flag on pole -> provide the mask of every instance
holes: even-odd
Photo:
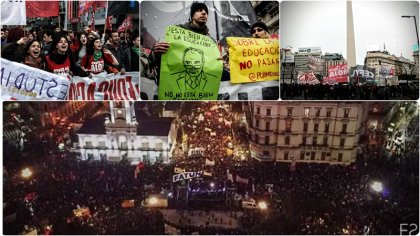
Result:
[[[118,29],[118,32],[122,32],[128,29],[132,29],[133,27],[132,17],[130,16],[131,15],[127,16],[121,25]]]
[[[26,17],[55,17],[59,16],[59,1],[26,1]]]
[[[79,1],[79,17],[83,14],[89,11],[92,6],[93,11],[95,12],[96,10],[106,8],[108,4],[107,5],[107,1],[101,0],[95,1],[90,0],[86,1]]]
[[[23,1],[1,1],[1,24],[4,25],[26,25],[26,15],[25,0],[21,0]]]
[[[106,18],[105,29],[108,29],[112,30],[112,22],[113,16],[111,16],[113,15],[109,16]]]

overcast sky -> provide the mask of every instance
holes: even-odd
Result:
[[[353,1],[353,13],[356,47],[356,56],[357,64],[363,64],[366,53],[366,48],[370,46],[377,45],[383,50],[384,45],[389,52],[398,56],[402,55],[406,58],[413,60],[412,53],[412,45],[417,42],[413,18],[401,18],[401,15],[415,15],[418,23],[419,15],[419,7],[417,2],[413,1]],[[282,1],[280,7],[280,17],[281,47],[292,46],[294,52],[300,47],[321,47],[323,53],[328,52],[333,52],[342,53],[347,59],[346,52],[346,1]]]

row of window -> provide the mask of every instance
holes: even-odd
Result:
[[[290,132],[291,131],[292,121],[286,121],[286,131]],[[330,127],[330,123],[325,123],[324,128],[324,132],[327,133],[329,132]],[[341,134],[342,133],[347,133],[347,124],[342,124]],[[313,131],[316,132],[320,131],[319,130],[319,123],[314,123],[314,127]],[[303,129],[304,133],[308,131],[308,122],[304,122]],[[265,123],[265,130],[268,131],[270,130],[270,122],[268,121],[266,122]],[[256,128],[259,128],[260,126],[260,120],[258,119],[256,119]]]
[[[316,136],[315,135],[312,139],[312,145],[320,145],[327,146],[328,144],[328,137],[323,137],[322,143],[318,143],[318,137]],[[304,136],[303,135],[301,144],[304,145],[310,145],[306,136]],[[284,144],[286,145],[290,145],[290,138],[289,136],[285,136],[284,139]],[[264,143],[262,144],[269,145],[270,138],[269,136],[265,136],[264,139]],[[345,143],[345,138],[343,137],[344,138],[340,138],[340,147],[344,147]],[[259,143],[259,137],[256,133],[254,140],[255,142]]]
[[[312,151],[313,152],[308,152],[302,151],[300,156],[300,160],[305,160],[305,156],[310,156],[310,160],[315,160],[316,158],[316,152]],[[327,157],[330,157],[331,155],[331,153],[327,152],[322,152],[321,155],[320,161],[325,161]],[[283,158],[285,160],[289,160],[289,152],[285,150]],[[343,154],[341,153],[339,153],[337,162],[342,162],[343,156]],[[291,157],[291,159],[294,159],[294,157]],[[335,161],[335,159],[332,160]]]
[[[94,147],[92,141],[86,141],[85,143],[85,147],[89,148],[93,148]],[[149,143],[147,142],[143,142],[145,143],[141,143],[141,148],[144,149],[149,149],[150,147]],[[158,150],[162,150],[163,148],[163,143],[156,143],[154,148]],[[107,143],[99,141],[97,147],[101,148],[106,148],[106,144]],[[120,148],[123,149],[127,149],[128,147],[127,142],[123,142],[121,143],[120,144]]]
[[[289,107],[287,109],[287,116],[291,117],[292,115],[293,117],[293,109],[295,108]],[[325,116],[327,117],[331,117],[332,113],[332,108],[328,108],[327,107]],[[306,117],[309,117],[310,111],[311,108],[304,108],[304,113]],[[320,117],[321,115],[321,108],[316,108],[315,117]],[[350,109],[344,109],[344,118],[348,118],[349,116]],[[271,115],[271,109],[269,108],[267,109],[266,110],[266,115],[269,116]],[[257,107],[257,114],[260,115],[261,113],[261,107]]]

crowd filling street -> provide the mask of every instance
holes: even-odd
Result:
[[[14,150],[8,143],[4,142],[4,230],[4,234],[16,234],[36,229],[40,234],[164,234],[167,227],[172,227],[180,234],[400,234],[400,224],[418,222],[418,144],[400,145],[400,152],[391,152],[382,133],[372,131],[362,140],[356,162],[346,165],[339,165],[299,163],[261,162],[250,158],[247,124],[242,103],[186,103],[179,112],[181,123],[177,137],[178,147],[171,163],[144,161],[144,167],[136,174],[134,166],[124,158],[119,162],[95,161],[80,161],[73,152],[51,148],[57,144],[55,136],[46,136],[41,141],[52,145],[29,145],[38,138],[29,139],[23,151]],[[174,168],[179,168],[185,171],[203,171],[207,173],[198,178],[173,183]],[[142,204],[152,194],[161,194],[168,197],[168,206],[160,209],[148,207]],[[408,121],[399,126],[407,126],[407,136],[411,135],[414,122]],[[183,188],[188,192],[188,202],[181,193]],[[25,176],[24,168],[33,172]],[[374,187],[373,183],[380,183],[381,189]],[[267,203],[265,207],[259,206],[261,202]]]

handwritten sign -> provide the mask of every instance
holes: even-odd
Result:
[[[189,30],[176,26],[169,26],[166,31],[165,41],[171,44],[167,52],[162,56],[160,76],[159,93],[159,100],[216,100],[217,98],[223,67],[222,61],[217,59],[220,55],[216,42],[209,37],[204,35],[195,33]]]
[[[313,85],[315,84],[319,84],[320,82],[316,77],[313,72],[314,71],[307,72],[307,73],[299,71],[297,82],[299,84],[309,84]]]
[[[265,39],[249,38],[227,37],[227,41],[229,48],[229,58],[231,78],[231,83],[249,83],[261,81],[279,80],[280,63],[279,50],[279,39]]]
[[[139,72],[128,72],[124,75],[116,74],[118,75],[104,73],[95,75],[91,79],[86,77],[73,77],[72,82],[69,87],[69,91],[68,100],[139,100]]]
[[[66,99],[70,81],[66,78],[19,63],[14,62],[1,58],[1,69],[0,73],[1,77],[1,82],[2,100],[64,100]]]

